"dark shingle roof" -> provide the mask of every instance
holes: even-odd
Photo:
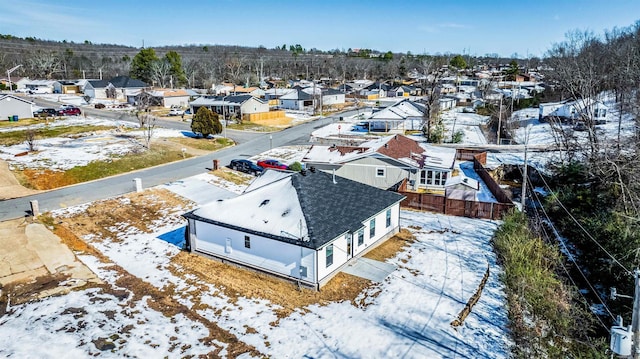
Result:
[[[335,177],[335,184],[331,174],[318,171],[314,172],[306,171],[306,176],[296,172],[290,176],[290,183],[297,195],[309,236],[302,240],[258,231],[251,227],[250,221],[242,225],[221,222],[215,218],[206,218],[199,215],[196,210],[183,214],[184,218],[189,218],[269,238],[280,241],[314,249],[320,249],[329,242],[344,233],[357,231],[363,227],[363,223],[392,205],[402,200],[405,197],[397,193],[383,190],[341,177]],[[274,182],[272,184],[289,179],[285,177]],[[270,183],[255,191],[267,189]],[[241,196],[227,201],[236,201],[241,200]],[[270,196],[277,196],[282,194],[275,192]]]
[[[240,95],[232,95],[224,97],[224,100],[235,103],[242,104],[253,97],[252,95],[244,94]]]
[[[108,86],[109,82],[110,81],[104,80],[88,80],[88,83],[94,88],[105,88]]]
[[[113,78],[109,81],[114,87],[119,88],[141,88],[148,87],[148,85],[144,82],[137,79],[134,79],[127,76],[118,76]]]
[[[292,178],[292,184],[297,192],[309,233],[311,248],[318,249],[341,234],[350,231],[356,231],[362,227],[362,223],[392,205],[402,200],[405,197],[397,193],[386,191],[341,177],[336,177],[334,183],[331,174],[319,171],[314,172],[308,171],[306,175],[294,174]]]

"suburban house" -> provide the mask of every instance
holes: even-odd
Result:
[[[144,101],[153,106],[161,106],[167,108],[171,108],[172,106],[183,107],[187,106],[189,103],[190,95],[186,90],[157,89],[149,91],[142,91],[135,96],[135,102]]]
[[[329,107],[333,105],[343,105],[345,102],[345,94],[341,91],[329,88],[311,87],[302,89],[302,91],[313,96],[315,95],[315,98],[319,99],[320,103],[319,104],[323,107]]]
[[[269,105],[267,102],[249,95],[243,94],[245,95],[235,95],[220,97],[216,97],[206,96],[200,97],[189,103],[192,113],[195,114],[200,107],[206,107],[226,119],[236,118],[240,118],[244,115],[262,113],[269,113]]]
[[[33,111],[32,107],[34,103],[23,98],[9,94],[0,94],[0,121],[4,121],[11,119],[16,115],[18,119],[23,118],[33,118]]]
[[[105,99],[109,98],[107,95],[107,89],[110,85],[115,96],[115,88],[106,80],[87,80],[82,90],[85,96],[89,96],[92,99],[98,98],[99,99]]]
[[[395,189],[406,179],[410,190],[440,194],[444,194],[446,181],[453,176],[456,153],[455,149],[433,146],[425,143],[421,143],[402,135],[394,135],[362,143],[358,146],[312,146],[305,156],[302,161],[307,168],[312,167],[331,172],[339,176],[382,189]]]
[[[405,99],[372,114],[368,119],[370,131],[389,132],[403,132],[407,130],[421,130],[425,108],[424,104],[419,103]]]
[[[60,82],[53,80],[31,80],[25,83],[25,88],[31,92],[41,94],[62,93],[62,86]]]
[[[279,97],[279,107],[283,109],[295,110],[304,111],[313,111],[316,106],[317,98],[310,94],[300,89],[295,89]]]
[[[11,87],[14,89],[23,89],[26,87],[26,83],[30,82],[30,79],[27,77],[22,77],[12,76],[10,77],[0,77],[0,84],[4,85],[7,88],[9,88],[9,83],[11,83]]]
[[[255,269],[311,287],[319,289],[353,259],[360,256],[385,241],[399,231],[400,203],[405,196],[314,170],[287,174],[277,173],[273,181],[263,181],[264,185],[250,188],[238,197],[213,202],[183,215],[188,221],[186,233],[186,249],[191,252]],[[267,170],[260,177],[269,177],[273,170]]]
[[[375,100],[375,99],[387,97],[387,93],[391,90],[391,86],[390,86],[385,83],[376,82],[360,90],[358,94],[362,98],[369,100]]]
[[[237,95],[246,94],[251,95],[255,97],[261,98],[265,96],[265,91],[258,87],[247,87],[230,83],[222,83],[217,85],[212,85],[212,91],[214,95],[221,96]]]
[[[554,117],[563,120],[573,121],[583,119],[590,119],[596,123],[602,121],[606,121],[608,107],[600,101],[587,99],[576,101],[567,101],[552,103],[539,104],[539,120],[542,122],[546,122],[550,118]]]

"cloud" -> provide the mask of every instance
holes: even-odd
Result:
[[[36,1],[10,1],[0,3],[0,12],[2,16],[3,25],[23,26],[33,29],[58,29],[61,27],[70,27],[74,28],[97,25],[95,19],[90,19],[87,17],[78,14],[84,12],[76,6],[67,6]]]
[[[439,27],[446,28],[463,29],[467,29],[471,27],[470,26],[462,24],[454,23],[446,23],[438,25]]]

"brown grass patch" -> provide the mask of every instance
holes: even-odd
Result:
[[[264,299],[283,308],[277,312],[279,318],[285,317],[295,310],[313,304],[327,304],[327,303],[347,300],[356,305],[355,298],[372,283],[368,280],[340,272],[319,291],[303,288],[298,288],[294,283],[276,278],[266,274],[235,266],[226,264],[195,254],[182,252],[172,258],[172,263],[176,264],[174,271],[178,272],[177,268],[181,268],[186,273],[197,275],[199,281],[213,284],[234,302],[240,297],[259,299]],[[191,285],[200,286],[199,290],[209,290],[207,286],[203,286],[196,281],[191,281]]]
[[[372,250],[363,255],[364,257],[375,260],[382,261],[395,257],[397,253],[401,251],[415,241],[415,236],[411,232],[406,229],[401,229],[397,234],[380,245]]]
[[[236,171],[230,169],[225,167],[222,167],[217,170],[211,171],[210,173],[229,182],[240,185],[248,185],[249,183],[254,177],[248,174]]]
[[[35,300],[41,292],[58,287],[61,282],[69,278],[68,274],[55,273],[57,274],[41,276],[32,281],[25,281],[10,283],[4,286],[0,292],[0,316],[5,314],[9,303],[12,305],[20,304]]]
[[[165,208],[188,208],[192,203],[164,189],[152,189],[139,193],[133,193],[120,197],[96,202],[89,206],[85,212],[63,220],[69,231],[78,236],[94,234],[103,239],[118,240],[116,236],[121,231],[114,227],[121,224],[125,224],[129,227],[133,227],[142,232],[149,232],[148,224],[155,220],[163,219],[166,215]],[[64,234],[65,230],[60,231]]]

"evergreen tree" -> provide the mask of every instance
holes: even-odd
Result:
[[[450,64],[451,66],[456,68],[457,69],[462,69],[466,68],[467,65],[465,60],[464,59],[461,55],[456,55],[450,60]]]
[[[146,48],[148,49],[143,49],[137,54],[136,54],[131,63],[130,77],[134,78],[139,79],[145,82],[150,83],[152,82],[152,64],[159,60],[153,48]]]
[[[165,60],[169,63],[170,67],[170,73],[174,80],[174,85],[183,86],[186,82],[186,77],[182,66],[182,62],[180,54],[175,51],[168,51],[165,56]]]
[[[218,134],[222,132],[222,125],[218,118],[218,115],[210,110],[206,107],[200,107],[196,113],[192,120],[191,127],[192,132],[201,134],[205,138],[212,134]]]

